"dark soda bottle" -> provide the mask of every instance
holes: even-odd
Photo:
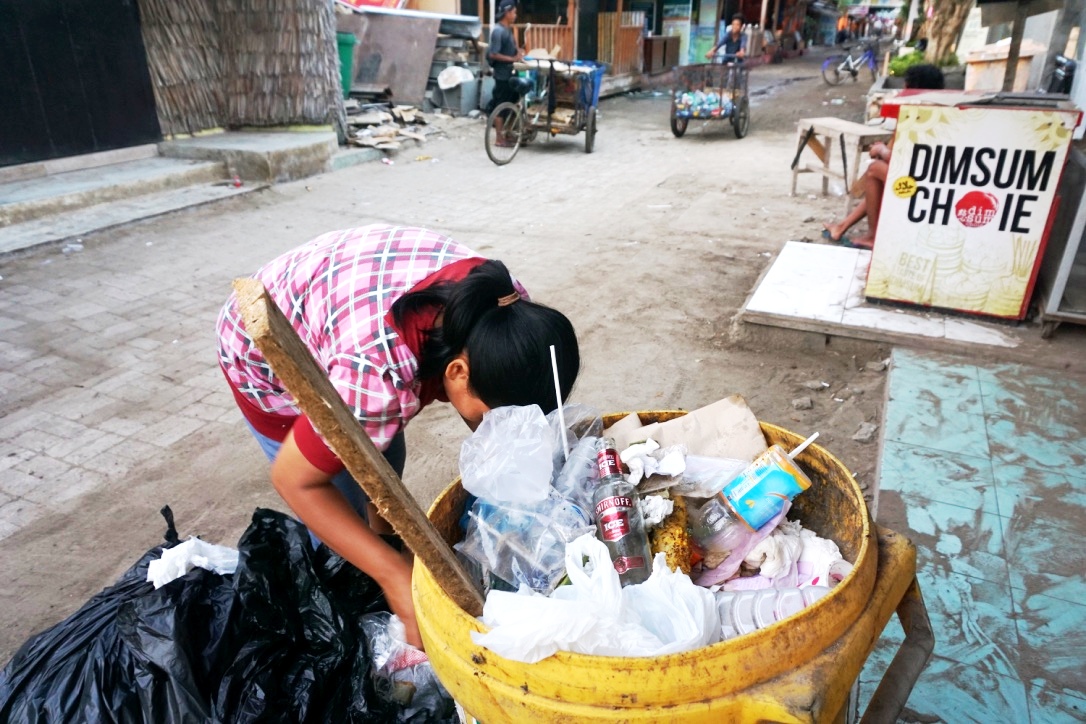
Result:
[[[610,438],[601,438],[596,442],[597,464],[600,474],[600,482],[593,495],[593,507],[598,537],[607,547],[614,566],[619,575],[622,586],[644,582],[649,577],[651,570],[651,554],[638,494],[635,487],[628,482],[621,471],[621,466],[614,440]]]

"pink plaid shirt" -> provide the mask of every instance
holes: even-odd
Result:
[[[421,410],[417,378],[418,360],[385,318],[393,303],[429,275],[459,260],[479,257],[474,252],[444,236],[419,228],[372,225],[327,233],[263,266],[256,274],[328,376],[378,449],[384,451],[406,422]],[[217,323],[220,362],[231,384],[262,411],[287,416],[300,416],[299,410],[245,330],[237,309],[235,295],[231,295],[221,312]]]

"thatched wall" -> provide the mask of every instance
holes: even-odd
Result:
[[[143,30],[162,129],[165,134],[186,133],[217,127],[263,126],[344,124],[343,105],[340,90],[338,51],[336,45],[334,12],[330,0],[139,0]]]
[[[222,62],[218,22],[213,9],[213,0],[139,0],[142,31],[161,129],[164,135],[184,134],[216,127],[223,125]]]

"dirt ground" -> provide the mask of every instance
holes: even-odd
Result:
[[[751,70],[752,133],[738,141],[727,124],[692,125],[684,139],[669,132],[667,94],[644,91],[602,101],[595,153],[583,153],[583,135],[525,147],[509,167],[496,167],[485,157],[481,121],[458,119],[422,148],[400,151],[393,165],[371,163],[86,238],[86,251],[71,256],[49,247],[1,261],[5,282],[56,289],[60,305],[81,305],[98,284],[145,295],[115,314],[134,325],[126,335],[163,341],[135,367],[104,344],[70,353],[81,374],[56,386],[12,387],[4,392],[7,420],[17,411],[52,411],[68,386],[112,385],[116,405],[88,412],[88,420],[108,415],[134,420],[149,409],[202,421],[167,446],[128,456],[82,487],[64,492],[45,514],[0,541],[0,661],[5,661],[26,637],[68,615],[160,540],[164,528],[157,509],[170,503],[182,534],[234,545],[255,506],[283,507],[267,480],[267,464],[241,423],[215,367],[213,322],[233,278],[323,231],[378,221],[429,226],[507,264],[539,301],[558,307],[572,318],[582,343],[583,369],[572,399],[606,411],[700,407],[735,392],[743,395],[760,418],[804,434],[821,431],[822,443],[852,468],[862,485],[872,484],[878,443],[851,440],[861,422],[880,423],[886,373],[865,367],[888,356],[888,348],[832,342],[820,349],[794,349],[734,331],[734,315],[780,248],[789,239],[818,240],[819,224],[840,210],[840,199],[815,197],[816,180],[804,177],[798,197],[788,197],[797,118],[826,115],[860,120],[868,80],[829,89],[819,77],[817,54]],[[406,481],[424,507],[456,474],[457,453],[467,430],[447,406],[433,406],[409,424]],[[195,384],[206,385],[198,410],[175,414],[167,395],[124,395],[116,390]],[[25,348],[57,355],[56,333],[45,311],[41,322],[4,335]],[[797,410],[792,400],[811,397],[812,409]],[[102,455],[123,455],[124,444]]]

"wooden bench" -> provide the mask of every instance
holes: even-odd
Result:
[[[822,175],[822,195],[828,195],[830,178],[839,179],[843,184],[845,191],[845,215],[850,211],[852,197],[849,192],[856,180],[864,154],[877,142],[889,143],[894,133],[882,127],[875,127],[831,117],[800,119],[797,124],[798,137],[796,154],[792,166],[792,178],[791,195],[795,197],[798,176],[803,173],[816,173]],[[817,158],[818,163],[803,160],[805,149],[810,149]]]

